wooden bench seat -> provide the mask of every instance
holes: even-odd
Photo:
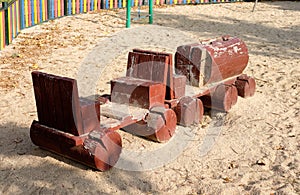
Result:
[[[87,165],[98,169],[104,171],[112,167],[117,161],[121,152],[122,145],[120,135],[116,132],[100,127],[100,102],[91,101],[87,99],[79,98],[76,80],[64,77],[57,76],[35,71],[32,75],[38,117],[38,121],[33,121],[30,130],[30,136],[33,143],[41,147],[64,156],[68,157]]]

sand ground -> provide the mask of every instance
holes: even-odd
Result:
[[[102,56],[94,56],[96,60],[110,57],[96,87],[96,93],[106,93],[109,88],[106,82],[115,77],[123,76],[126,65],[126,52],[111,56],[100,53],[113,54],[119,47],[109,47],[102,42],[114,37],[114,33],[125,34],[125,10],[105,11],[66,17],[24,30],[12,44],[0,52],[0,93],[0,194],[7,194],[112,194],[279,194],[300,194],[300,188],[300,47],[300,2],[259,2],[255,12],[251,12],[253,4],[249,3],[164,7],[155,9],[155,25],[152,29],[142,21],[132,25],[132,28],[145,27],[149,36],[145,36],[142,47],[148,47],[173,52],[177,49],[173,45],[166,48],[160,47],[168,42],[164,39],[179,31],[186,34],[186,40],[211,38],[226,34],[238,36],[246,42],[250,54],[249,64],[245,72],[257,80],[257,91],[254,97],[247,99],[240,98],[236,106],[228,113],[220,127],[221,131],[212,148],[206,155],[200,156],[199,149],[214,118],[207,114],[203,124],[192,128],[195,135],[183,152],[175,159],[163,166],[146,171],[137,172],[115,168],[103,173],[96,171],[65,158],[40,149],[33,145],[29,137],[29,128],[32,120],[37,119],[34,96],[30,74],[32,69],[75,78],[82,75],[81,69],[83,64],[93,60],[90,54],[98,51]],[[120,131],[125,149],[140,150],[163,147],[163,145],[147,141]],[[170,32],[161,31],[161,36],[150,36],[158,30],[168,28]],[[119,37],[119,41],[135,41],[136,37],[125,40]]]

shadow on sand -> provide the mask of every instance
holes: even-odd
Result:
[[[29,127],[22,127],[12,123],[10,123],[0,126],[0,174],[0,192],[6,194],[16,193],[21,194],[60,193],[81,193],[79,194],[90,192],[96,194],[106,194],[123,191],[125,193],[130,189],[138,189],[142,194],[150,191],[155,191],[155,185],[151,184],[142,172],[133,172],[121,170],[114,168],[106,172],[97,171],[66,158],[41,149],[32,143],[29,136]]]

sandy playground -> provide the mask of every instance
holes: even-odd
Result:
[[[101,94],[109,92],[108,80],[112,78],[123,76],[126,65],[126,48],[117,54],[117,48],[123,47],[122,43],[135,42],[140,31],[125,31],[125,10],[105,11],[66,17],[24,30],[13,43],[0,52],[0,184],[0,194],[162,194],[300,194],[300,188],[300,33],[300,2],[259,2],[255,12],[251,12],[253,3],[244,3],[167,7],[155,8],[155,26],[149,28],[144,20],[132,25],[132,29],[144,29],[147,34],[144,38],[141,47],[174,52],[177,46],[187,41],[211,38],[226,34],[234,35],[243,39],[248,46],[250,58],[246,72],[257,80],[257,91],[254,97],[247,99],[239,98],[238,102],[219,125],[221,129],[210,151],[205,155],[199,155],[199,148],[207,135],[209,127],[218,116],[206,115],[202,124],[193,128],[194,135],[178,157],[165,164],[146,171],[132,171],[119,168],[114,168],[107,172],[99,172],[65,158],[40,149],[31,143],[29,136],[29,128],[32,121],[37,118],[30,72],[36,70],[76,78],[83,75],[81,69],[85,63],[90,63],[97,67],[100,58],[106,65],[97,83],[96,92]],[[155,143],[121,132],[125,150],[139,151],[154,150],[164,147],[164,144]],[[178,42],[168,44],[169,39],[175,40],[179,31],[185,34]],[[110,39],[117,40],[119,45],[110,46],[102,43]],[[126,32],[136,32],[136,36],[125,36]],[[85,87],[82,79],[78,84]],[[150,36],[153,34],[157,35],[158,30],[161,36]],[[117,33],[124,36],[113,36]],[[84,78],[90,78],[87,73]]]

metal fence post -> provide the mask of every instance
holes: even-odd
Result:
[[[153,0],[149,0],[149,24],[153,24]]]
[[[127,0],[127,6],[126,4],[127,9],[126,16],[126,28],[130,28],[131,18],[131,0]]]

